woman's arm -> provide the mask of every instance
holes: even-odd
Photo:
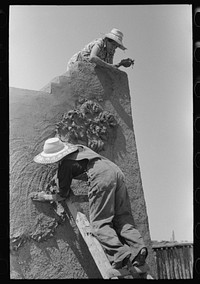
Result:
[[[98,45],[95,44],[92,49],[90,54],[89,61],[92,63],[94,63],[102,67],[105,67],[110,69],[113,68],[117,69],[118,68],[117,65],[111,64],[106,62],[102,60],[98,57],[98,54],[100,50]]]
[[[63,159],[63,160],[59,162],[57,177],[58,179],[58,192],[60,196],[65,197],[69,196],[71,191],[72,191],[71,187],[72,177],[72,165],[74,161],[72,160]]]

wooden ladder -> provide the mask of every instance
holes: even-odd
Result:
[[[64,201],[68,208],[86,244],[101,274],[104,279],[117,279],[122,278],[126,276],[133,276],[130,278],[135,278],[132,273],[131,273],[126,269],[121,269],[115,270],[115,273],[114,273],[111,265],[100,243],[91,233],[91,229],[90,224],[86,216],[81,212],[82,210],[80,204],[80,202],[78,202],[78,196],[73,196],[72,194],[72,196]],[[138,275],[136,270],[134,274]],[[116,273],[117,271],[117,275],[116,277]]]

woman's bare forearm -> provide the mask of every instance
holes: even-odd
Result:
[[[110,69],[111,68],[117,68],[117,66],[106,62],[102,60],[97,56],[92,56],[94,57],[91,57],[89,61],[98,65],[102,67],[105,67]]]

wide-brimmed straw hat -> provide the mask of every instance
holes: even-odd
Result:
[[[50,138],[46,140],[43,147],[43,151],[41,153],[34,157],[34,161],[37,163],[46,164],[50,163],[54,163],[60,160],[64,157],[78,150],[78,147],[72,144],[67,143],[63,143],[59,138],[55,137],[54,138]]]
[[[127,49],[126,46],[125,48],[122,42],[123,38],[123,33],[119,30],[115,28],[113,28],[110,33],[109,33],[104,36],[113,40],[119,44],[119,48],[123,50]]]

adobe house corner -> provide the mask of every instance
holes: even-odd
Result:
[[[143,190],[134,132],[131,108],[131,101],[127,74],[122,71],[113,72],[84,63],[76,63],[70,71],[57,77],[40,91],[34,91],[14,88],[10,88],[10,114],[10,241],[11,245],[10,256],[10,273],[12,279],[50,279],[81,278],[102,278],[74,222],[67,218],[62,222],[53,210],[51,204],[32,202],[28,196],[32,191],[45,189],[55,170],[54,165],[39,165],[33,162],[33,157],[41,151],[45,140],[56,135],[58,131],[57,125],[63,121],[63,114],[69,115],[71,110],[75,112],[86,108],[90,109],[91,118],[96,119],[96,108],[102,113],[103,120],[89,131],[83,122],[82,137],[86,144],[92,147],[118,165],[124,173],[129,194],[136,228],[141,232],[149,250],[147,262],[150,266],[152,275],[156,277],[156,267],[152,249],[146,207]],[[85,182],[74,181],[73,186],[75,194],[87,194],[87,187]],[[88,218],[88,207],[87,202],[83,202],[81,205]],[[103,136],[101,122],[105,128]]]

